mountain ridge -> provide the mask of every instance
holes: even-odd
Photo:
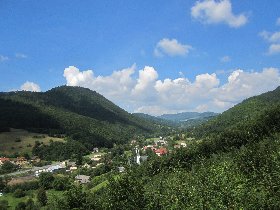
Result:
[[[132,136],[138,133],[151,133],[155,128],[152,124],[125,111],[98,93],[82,87],[60,86],[45,92],[30,92],[26,91],[8,92],[4,92],[0,93],[0,108],[2,113],[0,117],[0,128],[8,127],[21,128],[34,131],[45,132],[52,134],[57,133],[64,133],[68,136],[85,144],[90,148],[94,146],[103,146],[112,147],[114,143],[119,143],[128,141]]]

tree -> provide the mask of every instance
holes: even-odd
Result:
[[[70,185],[68,177],[56,177],[53,183],[53,188],[56,190],[61,191],[66,190],[68,189]]]
[[[7,210],[9,206],[8,201],[6,200],[0,200],[0,210]]]
[[[7,186],[6,185],[2,177],[0,177],[0,192],[3,190],[5,190],[3,189]]]
[[[36,208],[36,207],[33,200],[30,198],[29,198],[26,203],[26,207],[25,210],[35,210],[39,208]]]
[[[65,194],[65,199],[67,202],[69,209],[82,209],[86,202],[86,193],[84,192],[83,191],[82,187],[73,185]]]
[[[50,189],[52,186],[54,179],[54,177],[52,173],[48,172],[43,172],[45,173],[41,173],[39,176],[39,186],[42,188],[46,189]]]
[[[24,191],[21,189],[19,188],[15,190],[14,195],[15,198],[20,198],[25,196],[26,195]]]
[[[40,188],[38,191],[37,195],[37,199],[41,206],[45,206],[46,205],[48,200],[45,189],[44,188]]]
[[[81,153],[78,153],[77,156],[76,161],[76,165],[80,166],[80,164],[81,166],[83,162],[83,158]]]
[[[0,175],[2,172],[2,174],[6,173],[10,173],[16,170],[17,170],[18,167],[14,164],[9,161],[5,161],[2,166],[0,170]]]
[[[23,202],[19,202],[15,208],[15,210],[26,210],[26,204]]]

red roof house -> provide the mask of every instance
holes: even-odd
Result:
[[[162,147],[163,148],[160,148],[153,151],[159,156],[161,156],[167,154],[168,152],[166,148]]]

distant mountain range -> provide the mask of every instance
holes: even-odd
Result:
[[[185,128],[196,126],[201,124],[218,115],[220,115],[218,113],[210,112],[198,113],[200,112],[182,112],[184,113],[170,114],[165,114],[157,117],[142,113],[134,113],[133,115],[137,116],[138,117],[149,121],[153,123],[159,124],[167,126]]]
[[[159,118],[167,120],[175,121],[178,122],[178,121],[181,122],[192,120],[196,120],[206,118],[213,117],[218,115],[218,113],[210,112],[205,112],[201,113],[197,112],[181,112],[183,113],[171,114],[165,114],[158,117]]]

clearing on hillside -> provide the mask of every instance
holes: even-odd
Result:
[[[62,138],[51,137],[46,134],[33,133],[22,129],[15,129],[11,128],[9,132],[4,132],[0,133],[0,154],[3,155],[9,155],[17,152],[17,153],[21,154],[26,153],[31,154],[32,149],[35,143],[35,141],[43,142],[45,144],[49,144],[50,140],[57,141],[64,141],[64,139]]]

